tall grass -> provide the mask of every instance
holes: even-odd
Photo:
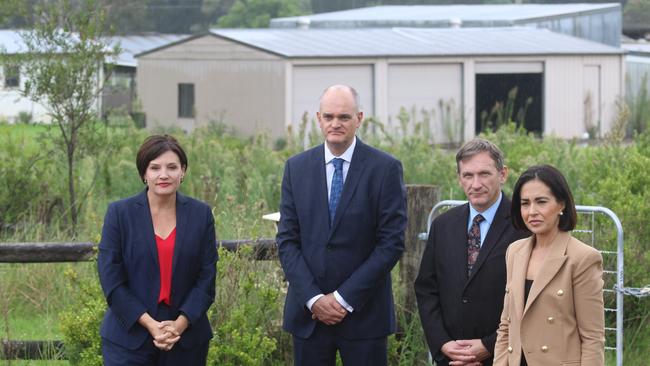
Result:
[[[509,195],[517,176],[531,164],[551,163],[565,173],[579,204],[607,206],[617,213],[623,222],[626,240],[626,284],[639,286],[650,283],[650,227],[646,224],[650,213],[649,197],[650,172],[650,131],[637,135],[634,141],[622,144],[614,138],[591,146],[550,137],[538,139],[509,124],[486,136],[504,149],[510,173],[504,189]],[[265,136],[239,139],[217,125],[211,125],[187,135],[179,131],[167,130],[178,138],[189,154],[189,169],[180,191],[205,201],[212,205],[219,239],[273,237],[275,230],[273,225],[260,219],[263,214],[277,210],[283,165],[287,157],[303,149],[303,141],[318,142],[317,134],[304,127],[303,134],[279,143]],[[84,365],[96,364],[98,334],[95,330],[103,309],[94,262],[68,265],[0,265],[0,338],[57,338],[62,336],[88,354]],[[223,253],[218,266],[218,297],[210,315],[218,341],[209,352],[212,364],[255,365],[285,365],[291,360],[290,338],[280,330],[281,311],[286,287],[277,261],[259,263],[250,260],[251,253],[244,251],[239,253]],[[0,182],[0,241],[66,241],[68,237],[63,176],[59,156],[40,135],[44,127],[0,125]],[[109,202],[135,194],[143,189],[135,167],[135,154],[140,144],[149,133],[125,124],[119,127],[107,127],[104,153],[86,158],[79,170],[84,202],[79,229],[78,240],[98,242],[104,213]],[[438,185],[442,199],[465,199],[456,181],[455,152],[431,145],[432,137],[425,134],[393,135],[379,121],[372,121],[376,128],[364,128],[360,133],[362,140],[393,154],[403,162],[406,183]],[[406,313],[398,287],[395,288],[400,332],[389,340],[391,364],[402,365],[426,364],[426,350],[417,315]],[[625,315],[626,365],[644,364],[645,356],[650,350],[650,307],[648,299],[626,299]]]

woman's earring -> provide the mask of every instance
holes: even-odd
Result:
[[[561,217],[563,215],[563,211],[562,210],[559,214]]]
[[[143,179],[143,183],[146,184],[147,184],[147,180],[145,179]]]

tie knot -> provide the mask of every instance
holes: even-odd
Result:
[[[474,217],[473,222],[478,223],[480,223],[484,221],[486,219],[480,214],[479,214]]]
[[[333,160],[332,158],[332,163],[336,170],[341,170],[343,165],[344,159],[338,158],[334,158]]]

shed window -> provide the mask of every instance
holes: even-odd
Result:
[[[178,85],[178,116],[181,118],[194,118],[194,105],[195,101],[194,84],[190,83],[182,83]]]
[[[20,83],[20,69],[18,65],[5,65],[4,68],[4,84],[5,88],[15,88],[19,87]]]

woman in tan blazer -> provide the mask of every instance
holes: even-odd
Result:
[[[569,232],[575,228],[577,217],[573,198],[565,178],[557,169],[548,165],[532,166],[521,175],[515,185],[512,201],[511,212],[514,226],[519,229],[528,229],[533,235],[510,245],[506,254],[507,280],[503,311],[497,337],[494,366],[548,366],[553,365],[604,366],[604,316],[602,266],[602,257],[597,250],[572,237]]]

